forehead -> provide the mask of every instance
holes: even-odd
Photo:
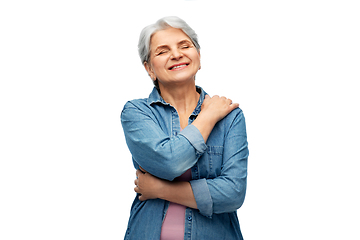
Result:
[[[168,29],[158,31],[152,36],[150,44],[151,49],[155,49],[159,46],[176,44],[181,41],[185,40],[189,40],[191,43],[191,39],[180,29],[172,28],[166,28]]]

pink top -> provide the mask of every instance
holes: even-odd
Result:
[[[182,205],[170,202],[169,205],[165,218],[162,225],[161,234],[160,240],[182,240],[184,239],[185,227],[185,215],[186,207]],[[191,169],[188,169],[186,172],[179,177],[174,180],[175,181],[190,181],[191,179]]]

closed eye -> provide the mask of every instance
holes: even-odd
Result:
[[[164,50],[156,54],[159,55],[163,54],[167,52],[168,51]]]

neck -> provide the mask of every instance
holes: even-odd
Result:
[[[161,95],[164,100],[175,108],[179,114],[184,115],[182,114],[190,115],[196,107],[200,96],[196,89],[195,83],[194,82],[191,84],[172,86],[167,87],[160,84],[159,86],[160,88]]]

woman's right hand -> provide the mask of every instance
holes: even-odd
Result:
[[[201,111],[197,118],[196,118],[192,124],[194,126],[199,130],[205,142],[207,141],[207,139],[216,123],[222,119],[226,116],[232,111],[236,108],[239,107],[239,103],[232,103],[232,100],[225,97],[220,97],[216,95],[212,97],[206,95],[201,107]]]
[[[215,96],[211,97],[208,95],[206,95],[202,105],[201,108],[201,112],[205,114],[208,114],[210,118],[212,118],[215,122],[216,123],[222,119],[226,116],[232,111],[240,105],[237,103],[232,103],[232,100],[225,97],[220,97],[217,95],[213,95]]]

